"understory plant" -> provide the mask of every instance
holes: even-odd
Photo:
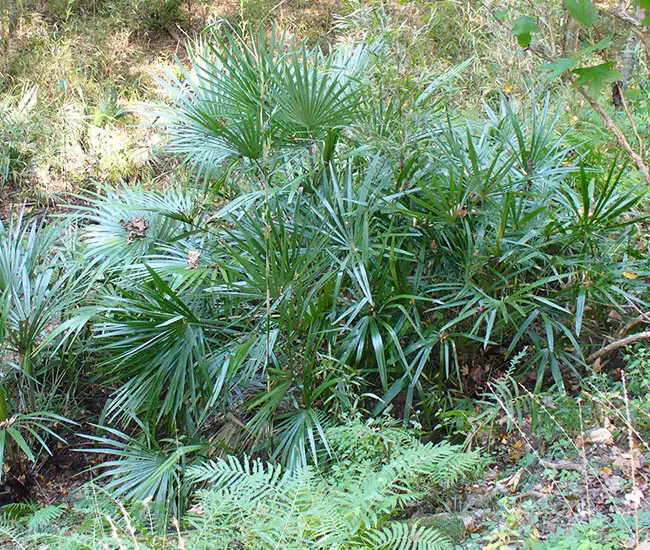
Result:
[[[476,120],[465,120],[445,105],[446,92],[466,64],[426,81],[414,81],[398,110],[381,79],[385,43],[334,47],[328,52],[261,30],[252,37],[226,26],[210,28],[192,48],[189,63],[165,80],[169,103],[156,108],[171,152],[184,164],[175,181],[155,189],[134,185],[87,194],[60,225],[15,221],[8,233],[6,277],[0,264],[0,282],[6,295],[5,348],[18,359],[3,381],[25,412],[54,389],[83,382],[106,398],[85,450],[108,457],[100,475],[114,495],[127,501],[147,501],[150,512],[178,518],[192,501],[191,473],[207,465],[247,472],[243,456],[253,457],[253,474],[291,488],[297,496],[324,489],[313,468],[327,467],[336,455],[333,431],[343,416],[360,412],[374,417],[388,411],[406,424],[420,421],[432,428],[454,393],[477,391],[526,349],[512,376],[528,375],[539,389],[589,372],[602,354],[606,334],[639,330],[625,318],[648,303],[646,245],[641,233],[645,189],[628,184],[624,166],[592,167],[568,141],[550,97],[534,95],[519,107],[505,97]],[[377,518],[356,517],[354,529],[340,531],[363,548],[368,536],[418,536],[416,527],[383,526],[384,507]],[[301,508],[293,519],[313,541],[329,534],[327,526],[310,526]],[[230,519],[252,521],[250,501]],[[334,483],[335,501],[354,489]],[[71,233],[68,249],[59,239],[64,230]],[[202,505],[226,513],[208,498]],[[366,473],[369,485],[384,478]]]
[[[448,444],[421,443],[408,431],[389,421],[366,423],[354,418],[328,432],[332,442],[332,459],[318,469],[308,466],[288,471],[279,465],[244,457],[213,460],[188,469],[188,480],[193,488],[200,488],[188,513],[174,520],[176,527],[170,534],[161,534],[150,513],[151,498],[125,506],[109,497],[104,489],[88,488],[85,496],[69,510],[60,505],[41,508],[27,504],[5,506],[1,511],[0,536],[18,545],[44,545],[52,549],[120,547],[147,548],[183,547],[190,548],[278,548],[377,549],[381,548],[440,549],[453,547],[449,537],[435,528],[396,516],[409,504],[432,493],[434,489],[453,485],[476,467],[478,455]],[[73,535],[62,535],[63,530],[74,528]]]
[[[36,450],[50,451],[45,438],[63,439],[50,427],[56,423],[67,423],[67,419],[52,410],[58,368],[47,362],[36,359],[39,350],[46,340],[51,327],[73,313],[84,278],[76,265],[70,265],[70,258],[65,255],[65,247],[58,248],[57,241],[62,233],[62,227],[56,224],[47,224],[35,217],[31,217],[22,209],[11,213],[6,224],[0,222],[0,349],[3,359],[0,371],[0,482],[8,471],[13,476],[12,467],[20,466],[19,456],[35,461]]]
[[[617,164],[605,171],[586,165],[561,132],[549,98],[535,98],[518,110],[505,99],[496,110],[487,106],[481,124],[441,111],[439,102],[415,101],[396,123],[409,125],[413,146],[400,155],[373,139],[386,123],[370,115],[378,104],[373,49],[346,48],[325,53],[263,33],[250,39],[230,29],[210,31],[192,53],[191,67],[170,83],[171,105],[158,110],[169,137],[169,150],[183,159],[190,177],[160,191],[134,187],[95,196],[74,217],[93,222],[80,230],[85,269],[93,272],[84,309],[57,328],[57,335],[85,335],[84,350],[94,358],[88,373],[110,391],[98,451],[115,457],[104,472],[115,480],[110,486],[133,498],[153,497],[161,507],[186,505],[183,467],[203,462],[213,454],[247,452],[295,469],[318,463],[332,452],[326,433],[341,414],[364,410],[376,415],[389,408],[406,422],[417,414],[432,423],[449,392],[481,384],[526,348],[528,355],[513,374],[531,373],[538,387],[589,371],[607,334],[625,329],[624,317],[647,300],[643,246],[638,230],[645,217],[638,208],[646,190],[627,185]],[[420,97],[429,97],[450,79],[442,77],[421,86]]]

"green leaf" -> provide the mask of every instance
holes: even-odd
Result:
[[[507,10],[500,10],[493,13],[494,17],[499,20],[503,20],[507,17],[508,13]]]
[[[592,27],[596,22],[598,18],[598,10],[593,4],[591,0],[565,0],[565,4],[572,17],[577,21],[587,27]]]
[[[580,57],[584,57],[594,52],[598,52],[611,47],[612,43],[612,35],[610,34],[595,44],[587,45],[582,47],[579,51]]]
[[[578,61],[577,59],[572,57],[573,58],[559,58],[554,62],[545,64],[543,68],[549,71],[549,77],[553,79],[557,78],[567,71],[573,69],[577,65]]]
[[[586,300],[586,287],[582,286],[579,291],[579,292],[576,304],[575,329],[575,334],[580,335],[581,330],[582,326],[585,308]]]
[[[620,79],[620,73],[614,68],[615,62],[607,62],[594,66],[575,69],[572,72],[578,76],[578,78],[575,83],[576,86],[584,86],[597,93],[600,92],[605,85]]]
[[[36,461],[32,451],[22,435],[19,431],[11,427],[5,429],[12,438],[27,457],[31,462]]]
[[[517,38],[519,44],[522,48],[526,48],[530,45],[532,38],[532,34],[539,34],[539,28],[534,18],[529,16],[521,16],[515,21],[512,32]]]

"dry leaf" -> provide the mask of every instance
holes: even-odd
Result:
[[[613,471],[610,467],[606,466],[604,466],[600,468],[600,474],[605,477],[609,477],[612,476],[613,472]]]
[[[190,251],[188,254],[188,265],[190,269],[197,269],[199,266],[199,259],[201,255],[202,254],[198,251]]]
[[[514,493],[516,492],[521,481],[522,476],[524,469],[520,468],[518,471],[504,482],[504,486],[510,489],[511,492]]]
[[[637,273],[629,271],[622,272],[624,277],[630,280],[634,280],[638,278],[639,276]]]
[[[611,445],[615,442],[613,436],[609,430],[605,428],[597,428],[592,430],[587,431],[583,436],[583,438],[586,443],[597,444]]]
[[[615,494],[622,490],[626,483],[625,479],[619,476],[613,475],[605,480],[605,485],[609,491]]]
[[[128,245],[138,239],[144,239],[146,236],[146,232],[149,227],[149,222],[147,219],[139,217],[135,217],[126,221],[121,219],[119,223],[127,232],[126,241]]]
[[[204,509],[202,504],[201,503],[197,503],[188,510],[188,512],[197,515],[203,515],[204,513]]]
[[[636,488],[629,493],[625,495],[625,500],[631,504],[633,508],[637,508],[640,506],[641,502],[644,498],[644,496],[641,490]]]
[[[627,472],[631,472],[632,468],[632,453],[624,453],[614,458],[613,465]],[[639,451],[635,450],[634,455],[634,469],[638,469],[642,466],[641,454]]]

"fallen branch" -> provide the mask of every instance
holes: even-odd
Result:
[[[587,363],[591,363],[599,358],[609,354],[619,349],[641,340],[650,339],[650,331],[646,331],[631,335],[611,343],[591,355],[587,359]]]
[[[618,334],[622,337],[629,332],[634,328],[641,324],[650,324],[650,312],[646,313],[643,313],[626,324],[623,328]]]
[[[584,471],[583,465],[567,460],[550,461],[541,459],[539,461],[540,466],[546,469],[562,470],[566,470],[582,472]]]

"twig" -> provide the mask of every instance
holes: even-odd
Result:
[[[621,9],[618,10],[612,10],[611,13],[616,17],[622,21],[630,24],[643,43],[648,55],[650,55],[650,33],[642,23],[644,11],[640,10],[640,18],[633,16]]]
[[[621,101],[627,116],[630,122],[638,144],[639,150],[639,154],[642,158],[645,150],[644,146],[643,141],[640,135],[636,124],[630,112],[625,98],[623,89],[617,83],[620,93],[621,97]]]
[[[539,458],[539,463],[543,468],[557,470],[562,470],[577,471],[582,473],[585,472],[585,467],[582,465],[572,461],[566,460],[551,461]]]
[[[650,324],[650,312],[646,313],[641,312],[641,314],[627,323],[619,333],[620,337],[626,334],[631,330],[640,324]]]
[[[632,160],[648,185],[650,185],[650,169],[643,158],[633,149],[625,135],[612,118],[598,101],[589,95],[583,87],[577,87],[578,92],[584,97],[599,116],[607,128],[613,132],[621,146]]]
[[[583,460],[583,469],[587,507],[587,511],[590,518],[592,514],[591,507],[591,498],[589,486],[588,466],[588,462],[586,454],[586,450],[584,440],[583,440],[581,445],[581,456]],[[585,433],[583,415],[582,404],[582,400],[579,396],[577,403],[578,402],[580,420],[580,427],[581,433]]]
[[[632,423],[630,411],[625,372],[621,369],[621,376],[623,387],[623,392],[626,410],[628,433],[628,437],[630,452],[630,462],[632,482],[632,494],[636,497],[637,493],[636,478],[635,453],[634,448],[634,439],[632,429]],[[640,542],[639,531],[639,506],[635,506],[635,547],[639,547]]]
[[[586,362],[591,363],[597,359],[614,351],[638,341],[646,339],[650,339],[650,331],[646,331],[631,335],[616,341],[602,348],[588,357]]]
[[[635,17],[621,10],[612,10],[611,13],[622,21],[630,24],[634,27],[638,29],[642,28],[641,22]]]

